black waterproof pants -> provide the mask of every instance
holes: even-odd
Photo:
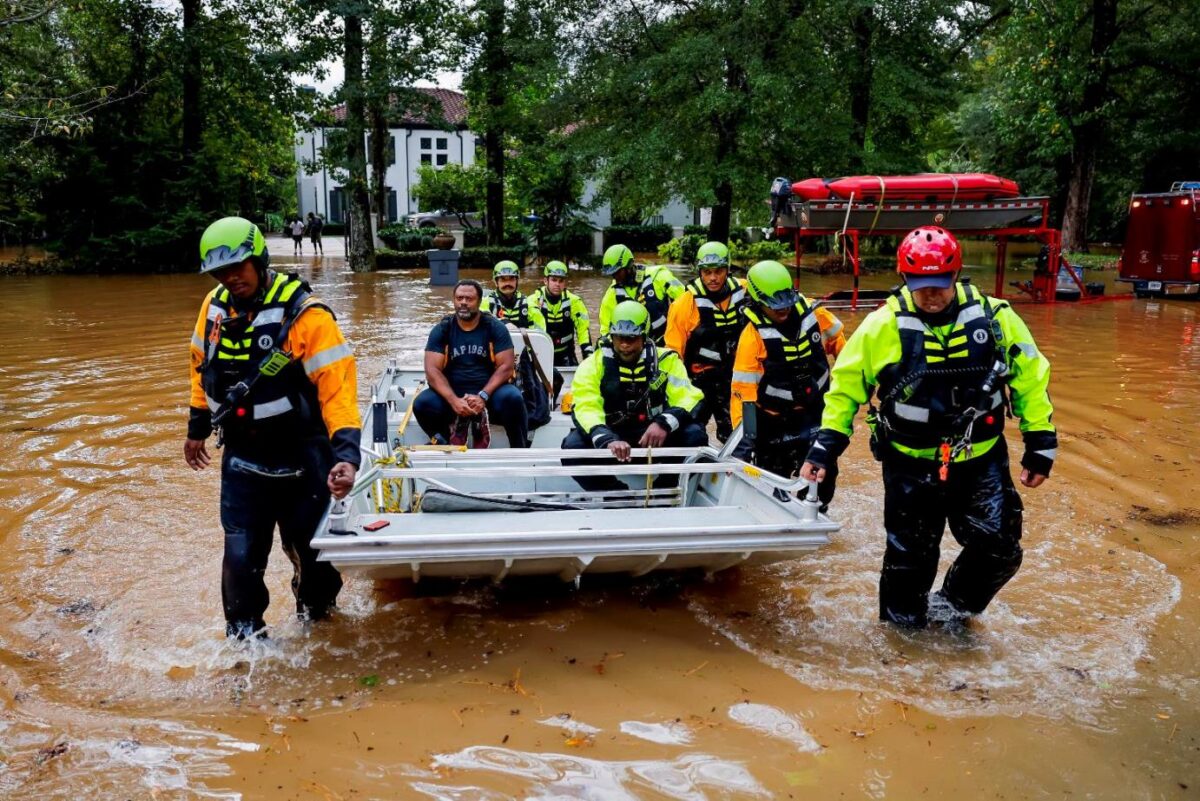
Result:
[[[704,402],[693,413],[694,420],[701,428],[705,428],[710,418],[715,418],[717,438],[722,444],[726,442],[732,433],[732,426],[730,416],[732,372],[713,368],[691,376],[692,383],[704,393]]]
[[[486,403],[491,425],[499,424],[504,427],[511,448],[529,448],[527,408],[520,390],[514,384],[504,384],[497,388]],[[446,401],[432,389],[426,388],[417,395],[413,402],[413,411],[419,425],[430,438],[436,434],[448,441],[451,425],[457,416]]]
[[[1021,537],[1023,504],[1010,476],[1006,444],[1002,439],[985,455],[950,466],[947,482],[939,479],[937,462],[907,457],[889,448],[881,465],[885,489],[884,518],[887,540],[880,582],[880,620],[910,627],[923,627],[927,624],[928,595],[936,576],[943,533],[947,522],[962,551],[945,576],[940,593],[958,611],[973,614],[983,612],[997,592],[1017,573],[1022,561]]]
[[[709,443],[705,430],[695,423],[687,423],[668,435],[663,447],[699,447]],[[611,492],[627,490],[628,486],[615,476],[603,475],[575,476],[574,480],[585,490],[592,492]],[[575,427],[564,439],[561,445],[562,449],[594,449],[592,440]],[[615,429],[618,436],[635,448],[648,425],[626,429]],[[564,466],[575,465],[590,465],[617,464],[616,460],[588,460],[562,459]],[[678,485],[678,476],[672,475],[658,477],[654,482],[654,488],[670,487]],[[659,460],[663,462],[678,462],[683,460],[676,458]]]
[[[332,564],[317,561],[317,551],[309,545],[331,496],[325,482],[333,460],[327,444],[314,444],[307,452],[282,464],[278,461],[239,455],[236,450],[227,447],[222,458],[221,521],[226,533],[222,573],[222,595],[228,635],[242,638],[265,628],[263,617],[270,600],[264,577],[277,525],[283,549],[293,565],[292,589],[295,596],[297,612],[315,620],[326,616],[333,607],[343,582]]]
[[[796,433],[780,432],[774,435],[767,436],[765,440],[760,436],[755,443],[753,458],[754,464],[768,471],[784,477],[797,477],[815,437],[815,432],[809,428],[803,436]],[[836,461],[827,468],[825,478],[818,485],[818,496],[822,504],[822,512],[828,506],[835,494],[838,475],[838,469]],[[764,420],[770,424],[772,418],[760,415],[760,423]]]

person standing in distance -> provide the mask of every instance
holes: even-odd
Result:
[[[310,543],[331,496],[342,498],[351,490],[360,462],[361,422],[357,406],[355,359],[330,310],[298,276],[272,271],[265,241],[259,227],[240,217],[226,217],[211,224],[200,239],[201,273],[212,276],[220,284],[205,297],[192,337],[190,415],[184,451],[185,462],[196,471],[211,464],[205,442],[215,428],[224,447],[221,465],[221,520],[225,535],[221,589],[228,637],[263,636],[269,597],[264,576],[277,525],[283,549],[294,566],[292,585],[298,615],[316,621],[330,615],[343,582],[331,564],[319,561]]]
[[[882,463],[886,544],[879,588],[880,619],[904,627],[925,627],[930,618],[945,622],[963,621],[982,612],[1021,566],[1022,502],[1011,477],[1003,423],[1010,412],[1019,418],[1024,444],[1020,483],[1034,489],[1047,480],[1058,450],[1049,394],[1050,365],[1024,323],[1007,302],[988,297],[958,277],[963,265],[960,244],[942,227],[920,227],[904,237],[897,251],[897,268],[905,283],[886,303],[866,317],[835,362],[820,431],[800,474],[807,479],[826,480],[848,443],[856,410],[875,396],[867,416],[873,451]],[[937,573],[941,538],[947,524],[962,549],[937,592],[929,595]]]

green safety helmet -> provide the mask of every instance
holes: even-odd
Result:
[[[648,311],[641,303],[631,300],[621,302],[616,306],[609,330],[609,335],[622,336],[646,336],[649,331],[650,320]]]
[[[520,270],[517,264],[510,260],[504,260],[499,262],[494,266],[493,273],[493,280],[497,279],[502,276],[514,276],[519,278],[520,274]]]
[[[696,254],[697,269],[716,269],[729,267],[729,252],[727,247],[723,242],[711,241],[701,245]]]
[[[568,267],[563,261],[554,260],[547,263],[544,268],[544,276],[548,277],[553,276],[564,277],[568,277]]]
[[[753,300],[775,310],[791,308],[799,301],[799,296],[794,288],[791,273],[786,267],[777,261],[769,260],[756,263],[747,273],[747,290]]]
[[[612,245],[605,251],[602,262],[602,274],[608,276],[613,275],[623,268],[631,267],[633,264],[633,253],[626,245]]]
[[[200,274],[207,274],[226,267],[240,264],[247,259],[253,259],[259,268],[265,270],[269,264],[269,255],[264,237],[257,225],[241,217],[225,217],[209,225],[202,235],[199,248],[201,261]]]

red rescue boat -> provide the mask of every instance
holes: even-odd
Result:
[[[830,180],[814,178],[796,182],[791,185],[793,196],[805,200],[850,200],[867,202],[880,201],[980,201],[1019,197],[1020,191],[1016,182],[995,175],[979,173],[928,173],[905,176],[854,176]]]

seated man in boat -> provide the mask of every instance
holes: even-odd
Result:
[[[897,268],[905,283],[888,301],[865,318],[835,363],[819,432],[800,475],[826,482],[849,441],[858,407],[876,397],[867,414],[873,451],[882,464],[886,544],[879,587],[880,620],[905,627],[923,628],[931,617],[943,622],[958,622],[984,611],[998,591],[1015,575],[1021,564],[1022,501],[1011,477],[1007,444],[1003,432],[1009,410],[1019,418],[1024,445],[1019,482],[1027,488],[1039,487],[1050,473],[1058,446],[1049,393],[1050,363],[1036,345],[1026,325],[1007,302],[988,297],[958,279],[962,264],[961,248],[952,233],[929,225],[906,234],[897,251]],[[946,525],[963,548],[935,594],[930,594],[938,569],[940,545]]]
[[[589,313],[581,297],[567,290],[568,267],[563,261],[550,261],[544,267],[544,284],[529,297],[529,306],[540,314],[545,324],[545,330],[554,343],[554,368],[579,365],[576,349],[576,344],[585,359],[594,349],[591,339]],[[554,373],[553,384],[554,395],[556,398],[563,383],[563,378],[557,368]]]
[[[602,274],[613,278],[612,283],[603,296],[599,308],[599,324],[601,337],[609,333],[617,305],[626,300],[635,300],[646,308],[650,316],[649,338],[656,344],[663,345],[667,325],[668,311],[672,302],[685,292],[684,286],[667,267],[636,264],[629,248],[624,245],[613,245],[606,250],[602,263]]]
[[[546,326],[540,310],[529,303],[529,298],[518,290],[520,271],[516,262],[505,260],[497,263],[493,270],[493,278],[496,288],[488,291],[480,306],[480,311],[488,313],[500,320],[513,324],[520,328],[536,328],[544,331]]]
[[[745,322],[740,312],[748,300],[743,285],[729,276],[728,247],[716,241],[703,244],[697,251],[697,264],[700,275],[669,308],[666,345],[683,356],[691,380],[704,393],[705,399],[702,409],[695,415],[695,421],[704,428],[710,418],[715,417],[717,437],[723,444],[733,431],[730,416],[732,366],[737,343]]]
[[[683,362],[675,352],[657,346],[648,336],[650,316],[645,307],[635,301],[623,301],[614,311],[609,336],[601,339],[597,350],[578,367],[573,384],[575,429],[563,440],[562,449],[607,448],[618,461],[629,462],[631,447],[699,447],[708,443],[706,432],[692,420],[692,414],[703,400],[703,394],[689,381]],[[615,476],[579,476],[575,479],[585,490],[605,492],[627,489]],[[593,462],[563,460],[565,464],[598,464]]]
[[[511,448],[528,448],[526,406],[520,391],[510,382],[515,370],[514,346],[508,328],[495,317],[479,311],[484,289],[478,281],[460,280],[454,289],[455,312],[443,318],[431,331],[426,346],[424,364],[428,387],[413,400],[413,411],[418,423],[434,444],[449,444],[452,428],[486,425],[489,417],[504,426]]]
[[[740,335],[732,370],[731,423],[743,425],[743,437],[734,455],[753,462],[764,469],[788,478],[795,474],[812,444],[820,424],[829,377],[829,356],[837,356],[845,342],[841,322],[829,311],[815,305],[794,289],[791,272],[777,261],[762,261],[752,266],[747,275],[747,290],[752,302],[743,312],[747,322]],[[821,502],[827,505],[833,496],[836,480],[835,469],[820,487]],[[781,501],[788,498],[782,490],[775,490]]]

